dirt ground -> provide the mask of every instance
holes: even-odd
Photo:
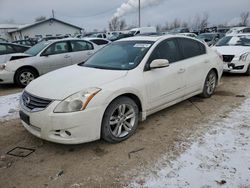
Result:
[[[140,123],[137,132],[128,140],[118,144],[110,144],[100,141],[78,145],[63,145],[46,142],[34,137],[21,126],[20,120],[13,120],[0,123],[0,187],[19,187],[23,188],[36,187],[121,187],[128,186],[131,180],[141,172],[152,169],[151,167],[163,156],[169,155],[169,160],[173,160],[190,147],[191,143],[195,141],[210,129],[205,123],[213,119],[220,119],[226,117],[231,111],[242,103],[250,94],[250,77],[238,75],[225,75],[214,96],[208,99],[203,99],[198,97],[194,97],[148,117],[146,121]],[[22,158],[8,155],[6,153],[17,146],[35,149],[35,151],[27,157]],[[13,86],[0,87],[0,96],[21,91]],[[141,186],[145,182],[136,182]]]

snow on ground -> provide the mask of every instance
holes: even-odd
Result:
[[[239,187],[243,188],[250,187],[250,99],[247,99],[240,107],[236,109],[223,119],[216,122],[210,122],[212,129],[198,141],[192,144],[190,148],[182,154],[175,161],[170,161],[170,165],[161,165],[168,161],[167,157],[163,157],[156,166],[156,172],[151,169],[154,173],[151,172],[147,175],[142,175],[136,178],[130,185],[131,187],[170,188],[175,187],[179,188],[188,187],[192,188],[227,187]]]
[[[0,122],[6,121],[7,120],[14,119],[18,117],[19,102],[19,98],[21,94],[22,93],[17,93],[15,94],[14,94],[3,96],[0,97]]]

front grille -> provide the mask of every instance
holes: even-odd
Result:
[[[46,99],[34,96],[24,91],[22,95],[22,104],[26,107],[31,110],[35,109],[39,109],[41,110],[46,108],[52,101],[53,100],[47,99]]]
[[[223,55],[223,61],[226,62],[231,62],[233,60],[234,56],[235,55]]]

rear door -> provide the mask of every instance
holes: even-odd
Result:
[[[70,45],[68,41],[59,41],[61,42],[56,42],[52,44],[46,49],[43,52],[40,57],[39,57],[34,61],[38,61],[36,63],[36,65],[41,72],[43,74],[60,68],[71,65],[72,64],[72,60],[71,49]]]
[[[209,58],[207,54],[206,53],[206,47],[202,43],[192,39],[184,38],[177,38],[178,42],[182,56],[183,60],[182,60],[185,67],[185,72],[184,76],[185,76],[186,94],[190,94],[198,90],[200,90],[204,83],[204,77],[206,77],[207,72],[209,65]]]
[[[149,99],[148,108],[149,111],[154,111],[159,107],[175,100],[183,95],[182,92],[185,86],[184,77],[184,72],[185,72],[181,58],[180,52],[177,43],[176,39],[168,39],[163,41],[155,48],[150,57],[148,61],[148,65],[145,66],[148,67],[151,62],[156,59],[167,59],[170,63],[169,67],[148,70],[144,72],[144,81],[146,86],[147,98]]]
[[[71,41],[72,55],[72,64],[75,64],[80,63],[86,61],[95,51],[94,47],[95,48],[93,44],[87,41],[81,40],[73,40]]]

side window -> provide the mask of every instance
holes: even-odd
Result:
[[[58,42],[51,45],[51,46],[46,49],[44,53],[49,55],[53,55],[58,54],[65,53],[69,52],[69,47],[67,42],[65,41],[63,42]]]
[[[171,40],[166,40],[160,43],[154,50],[149,59],[149,62],[151,62],[156,59],[166,59],[171,63],[181,60],[181,56],[178,48],[176,40],[169,39]]]
[[[82,51],[89,50],[93,50],[94,48],[92,44],[88,42],[84,41],[71,41],[72,49],[73,52]]]
[[[197,41],[190,39],[186,39],[182,38],[184,39],[178,39],[179,45],[184,59],[185,59],[201,55],[206,53],[206,50],[204,45]]]
[[[10,45],[0,45],[0,55],[6,54],[15,53],[15,52],[14,48]]]
[[[105,40],[100,40],[94,39],[90,41],[92,41],[92,42],[98,45],[104,45],[109,43],[109,42]]]
[[[7,52],[6,45],[4,45],[0,44],[0,55],[6,54]]]

